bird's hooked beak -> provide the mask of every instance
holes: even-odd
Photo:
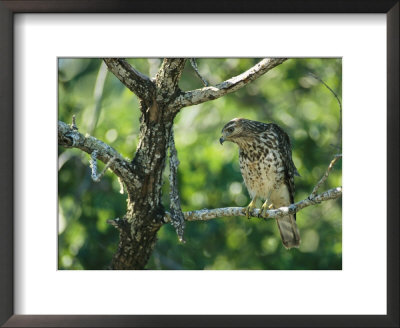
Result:
[[[222,137],[219,139],[221,146],[225,140],[224,136],[220,136]]]

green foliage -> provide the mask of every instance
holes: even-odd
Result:
[[[316,182],[321,178],[334,154],[342,152],[333,146],[338,144],[339,108],[337,101],[329,90],[308,73],[313,72],[323,80],[341,97],[341,59],[290,59],[239,91],[211,102],[183,109],[175,120],[176,145],[180,162],[179,179],[182,210],[235,206],[246,206],[250,200],[239,170],[237,146],[231,143],[219,144],[220,131],[225,123],[235,117],[241,117],[280,124],[291,137],[293,146],[293,159],[302,177],[296,178],[296,201],[300,201],[309,195]],[[288,251],[282,246],[276,224],[273,220],[265,221],[255,218],[248,220],[244,218],[221,218],[205,222],[190,222],[186,224],[185,244],[180,244],[171,225],[164,225],[158,233],[158,241],[147,268],[156,269],[342,269],[342,234],[341,199],[303,209],[296,216],[302,239],[301,248]],[[118,232],[105,221],[124,215],[126,208],[126,196],[120,194],[117,178],[108,172],[98,184],[90,179],[89,154],[59,147],[59,269],[106,269],[118,244]],[[139,106],[137,98],[110,73],[106,77],[103,90],[100,75],[104,65],[100,59],[59,59],[59,119],[69,124],[74,113],[80,133],[86,133],[97,120],[93,135],[114,147],[125,157],[132,158],[135,152],[139,131]],[[239,74],[256,63],[259,59],[199,59],[197,63],[202,74],[212,85]],[[143,73],[154,76],[161,62],[159,59],[132,59],[128,61]],[[188,63],[180,82],[181,89],[186,90],[203,87]],[[339,160],[322,189],[332,188],[341,185],[341,163]],[[168,210],[168,167],[163,188],[163,204]],[[99,162],[99,170],[105,166]],[[100,97],[96,99],[94,89]],[[96,111],[96,100],[100,109]]]

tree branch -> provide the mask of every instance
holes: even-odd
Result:
[[[313,189],[312,193],[305,199],[299,202],[290,205],[286,207],[282,207],[277,209],[272,209],[268,210],[261,216],[261,209],[254,208],[249,214],[253,217],[258,217],[266,219],[275,219],[295,213],[306,207],[317,204],[318,204],[324,201],[340,198],[342,194],[342,187],[333,188],[318,195],[316,193],[320,186],[325,182],[337,160],[343,156],[341,154],[334,157],[324,175]],[[227,207],[229,208],[206,209],[184,212],[183,214],[186,221],[205,221],[221,217],[246,216],[246,208],[240,207]],[[171,222],[171,214],[166,211],[164,218],[164,222]]]
[[[156,100],[160,103],[165,103],[170,101],[172,96],[177,92],[178,88],[178,84],[183,70],[185,65],[186,59],[182,58],[165,58],[157,74],[155,79],[155,83],[157,90],[157,95]]]
[[[215,86],[211,86],[186,92],[184,92],[176,98],[171,106],[177,111],[181,108],[198,104],[219,98],[229,93],[231,93],[243,87],[266,73],[273,68],[284,62],[285,58],[274,59],[264,59],[250,69],[239,75],[231,78]]]
[[[124,161],[122,157],[115,149],[103,142],[91,136],[84,136],[78,131],[62,121],[58,121],[58,144],[67,148],[78,148],[90,154],[92,154],[96,149],[99,159],[106,163],[112,158],[114,157],[119,160]]]
[[[153,94],[155,90],[154,85],[150,78],[140,72],[131,66],[126,60],[119,58],[105,58],[104,61],[111,72],[128,88],[141,99],[145,101],[148,104],[152,104]]]
[[[302,209],[312,205],[318,204],[324,201],[340,198],[342,194],[342,187],[337,187],[324,192],[316,196],[312,199],[308,198],[294,204],[292,204],[287,207],[282,207],[277,209],[267,210],[263,216],[260,216],[261,210],[257,208],[253,209],[249,214],[253,217],[259,217],[265,219],[274,219],[296,213]],[[246,217],[246,208],[242,207],[226,207],[228,208],[206,209],[185,212],[183,213],[186,221],[205,221],[217,218],[226,217],[241,216]],[[171,214],[167,213],[164,218],[164,222],[170,222],[171,218]]]
[[[84,136],[76,129],[76,123],[73,123],[73,127],[59,120],[58,125],[58,145],[68,148],[77,148],[91,155],[95,152],[97,158],[106,164],[110,162],[109,167],[116,175],[124,181],[134,181],[141,184],[141,182],[133,176],[129,162],[125,160],[119,152],[107,144],[91,136]]]

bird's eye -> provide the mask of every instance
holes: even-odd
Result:
[[[230,133],[232,133],[234,130],[235,129],[231,127],[230,129],[229,127],[227,131]]]

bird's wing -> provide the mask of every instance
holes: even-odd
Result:
[[[295,186],[294,183],[294,176],[299,174],[293,162],[292,157],[292,151],[290,139],[286,132],[277,125],[275,124],[271,124],[271,128],[274,129],[278,138],[279,145],[278,145],[282,158],[283,163],[285,168],[285,185],[287,186],[290,196],[291,203],[295,202],[294,201]]]

